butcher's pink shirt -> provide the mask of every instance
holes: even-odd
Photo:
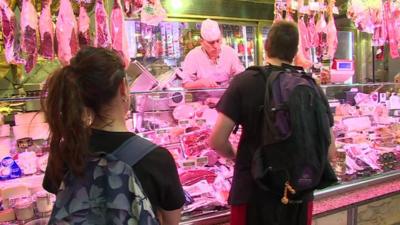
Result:
[[[221,86],[226,86],[229,82],[231,77],[245,70],[236,53],[233,48],[222,44],[220,54],[216,64],[213,63],[202,49],[201,46],[196,47],[188,53],[182,65],[183,75],[183,83],[197,80],[203,78],[212,79],[216,82],[221,83]]]

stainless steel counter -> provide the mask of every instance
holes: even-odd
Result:
[[[323,201],[324,199],[342,195],[342,194],[347,193],[364,188],[382,184],[383,183],[395,180],[399,180],[400,176],[400,170],[396,170],[366,178],[354,180],[356,181],[346,182],[330,187],[320,190],[315,191],[315,206],[319,201]],[[210,212],[193,216],[184,216],[180,225],[207,225],[218,224],[226,222],[229,222],[230,210],[222,210],[224,211]],[[320,212],[322,211],[314,212],[314,214],[330,214],[330,210]],[[376,194],[371,192],[370,194],[372,198],[377,198],[384,195],[374,196]],[[358,202],[359,205],[363,202]],[[400,193],[400,189],[398,192]],[[332,208],[332,212],[334,211]],[[368,200],[371,201],[371,199]]]

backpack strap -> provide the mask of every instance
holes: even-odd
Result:
[[[121,161],[122,161],[131,166],[133,166],[143,158],[149,153],[159,146],[137,135],[134,135],[118,147],[112,154],[113,155]]]
[[[280,100],[282,99],[280,87],[279,82],[278,83],[276,86],[273,86],[274,80],[279,79],[278,75],[285,71],[271,71],[269,75],[269,76],[266,77],[266,85],[264,101],[264,106],[269,106],[271,105],[270,102],[272,98],[271,94],[277,95],[276,97]],[[276,90],[273,89],[276,88]]]

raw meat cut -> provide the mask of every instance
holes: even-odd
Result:
[[[213,183],[215,179],[217,176],[214,172],[207,170],[199,169],[195,169],[197,170],[193,170],[185,171],[179,175],[181,183],[183,186],[192,185],[202,180],[208,180],[206,181],[210,184]]]
[[[327,42],[328,48],[327,55],[329,59],[333,59],[335,55],[337,49],[338,41],[337,36],[337,32],[333,15],[332,13],[329,17],[329,19],[327,27]]]
[[[78,44],[77,31],[78,32],[76,19],[70,2],[69,0],[61,0],[60,5],[60,10],[57,19],[56,28],[56,32],[58,52],[58,57],[60,61],[63,65],[67,65],[72,57],[76,54],[79,48]]]
[[[90,31],[89,27],[90,23],[90,19],[83,4],[84,3],[81,3],[79,15],[78,20],[78,31],[79,46],[81,47],[90,45]]]
[[[132,12],[136,13],[142,9],[144,3],[143,1],[145,0],[133,0],[133,9],[134,11]]]
[[[137,16],[138,12],[142,10],[143,6],[143,1],[145,0],[124,0],[124,10],[125,14],[129,17],[133,17]]]
[[[278,21],[283,19],[283,16],[284,4],[282,0],[277,0],[275,1],[274,12],[274,19],[273,23],[277,22]]]
[[[304,20],[304,16],[299,16],[298,21],[299,42],[299,46],[298,51],[302,51],[303,56],[304,54],[305,59],[310,60],[311,58],[310,46],[311,46],[307,28]]]
[[[0,0],[1,19],[3,40],[5,51],[5,56],[7,63],[12,64],[25,64],[25,60],[20,57],[21,50],[19,40],[18,24],[16,23],[16,19],[13,11],[9,8],[8,4],[4,0]]]
[[[388,35],[390,51],[390,54],[393,59],[400,57],[398,50],[398,44],[396,38],[396,30],[394,26],[394,22],[393,17],[391,13],[391,7],[390,3],[391,1],[389,0],[384,3],[384,19],[386,23]]]
[[[127,67],[130,61],[130,60],[128,52],[128,47],[125,30],[124,18],[122,10],[119,1],[114,1],[114,5],[111,14],[111,30],[112,48],[118,51],[122,56],[124,60],[125,64]]]
[[[400,1],[396,1],[391,3],[392,15],[394,22],[394,27],[397,28],[396,30],[395,28],[395,35],[398,45],[399,50],[400,48],[400,29],[398,29],[400,27]]]
[[[202,151],[209,148],[208,141],[211,131],[210,129],[200,129],[202,130],[198,130],[190,132],[189,132],[181,136],[181,141],[186,158],[187,157],[197,156],[201,154]]]
[[[298,51],[294,59],[294,61],[295,65],[300,66],[306,69],[309,69],[312,65],[311,57],[310,46],[311,46],[309,37],[309,33],[304,20],[304,16],[299,13],[298,20],[298,28],[299,38]],[[290,9],[289,12],[286,18],[286,20],[291,21],[293,21],[293,19],[290,15]],[[304,2],[301,0],[297,3],[299,3],[300,8],[303,8]],[[291,2],[287,2],[287,3],[290,7]]]
[[[37,50],[38,43],[37,39],[38,25],[38,19],[36,11],[30,0],[23,0],[21,15],[21,19],[22,41],[22,50],[26,55],[26,60],[25,69],[28,74],[36,64],[37,58],[37,54],[38,48]]]
[[[374,33],[374,29],[375,25],[380,23],[381,22],[377,23],[377,17],[379,14],[382,8],[382,1],[380,0],[370,0],[366,1],[362,0],[350,0],[349,2],[347,14],[348,18],[350,18],[355,24],[358,29],[364,32],[370,33]]]
[[[141,17],[141,22],[144,23],[148,25],[156,26],[167,17],[166,11],[165,10],[162,6],[159,0],[147,0],[143,6],[140,17]]]
[[[302,53],[299,53],[307,60],[311,60],[311,42],[309,34],[309,30],[308,30],[305,22],[305,18],[304,11],[305,13],[304,6],[304,2],[303,0],[299,0],[298,3],[298,8],[300,9],[298,12],[298,20],[297,18],[298,23],[299,43],[298,51]]]
[[[327,26],[324,14],[323,13],[319,13],[319,18],[316,25],[316,34],[317,32],[318,40],[316,50],[316,54],[318,58],[322,58],[323,56],[327,54]]]
[[[203,156],[207,157],[208,161],[207,165],[210,166],[214,166],[218,161],[219,157],[217,153],[213,150],[206,150],[201,153],[201,156]]]
[[[393,8],[394,23],[395,25],[393,26],[399,29],[395,29],[395,33],[396,39],[398,43],[398,48],[400,48],[400,28],[399,30],[400,24],[400,3],[398,0],[397,4],[393,4],[396,6],[394,7]]]
[[[287,11],[285,16],[285,20],[290,22],[294,22],[294,20],[291,12],[289,11]]]
[[[311,68],[312,64],[313,64],[310,60],[306,59],[303,53],[303,51],[298,51],[294,59],[294,63],[296,66],[300,66],[304,68],[304,69],[308,69]],[[302,48],[301,43],[300,41],[299,43],[299,49],[301,49]]]
[[[214,192],[213,186],[210,184],[205,180],[201,180],[192,185],[183,186],[184,190],[188,193],[189,193],[191,197],[209,196],[210,194]]]
[[[374,25],[374,29],[372,37],[372,46],[384,46],[387,39],[388,34],[387,33],[387,29],[386,22],[383,17],[384,11],[382,8],[376,17],[376,24]]]
[[[311,14],[309,17],[307,25],[309,38],[310,42],[310,47],[312,48],[317,46],[318,41],[318,37],[316,32],[315,23],[315,18],[314,14]]]
[[[132,15],[132,11],[131,2],[130,0],[126,0],[122,1],[125,3],[123,5],[125,14],[129,17]]]
[[[95,31],[96,29],[94,44],[95,47],[100,47],[109,48],[111,45],[111,39],[107,12],[106,12],[104,7],[103,0],[96,0],[95,13]]]
[[[53,59],[54,57],[54,26],[51,15],[51,10],[50,6],[52,2],[52,0],[45,0],[42,2],[42,6],[43,6],[39,20],[40,42],[40,53],[44,58],[49,59]]]

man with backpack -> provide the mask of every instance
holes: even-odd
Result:
[[[235,159],[235,169],[229,201],[232,206],[231,211],[231,225],[255,225],[259,224],[268,225],[311,225],[313,190],[325,187],[336,181],[336,177],[331,168],[328,159],[328,149],[334,149],[330,127],[333,126],[333,119],[325,96],[313,79],[300,68],[291,65],[298,48],[299,36],[296,24],[285,21],[280,21],[271,26],[265,46],[267,54],[267,67],[251,67],[234,78],[225,92],[217,106],[219,113],[218,118],[210,138],[210,145],[221,155],[228,158]],[[242,133],[237,152],[232,146],[228,139],[232,131],[240,125],[242,129]]]

